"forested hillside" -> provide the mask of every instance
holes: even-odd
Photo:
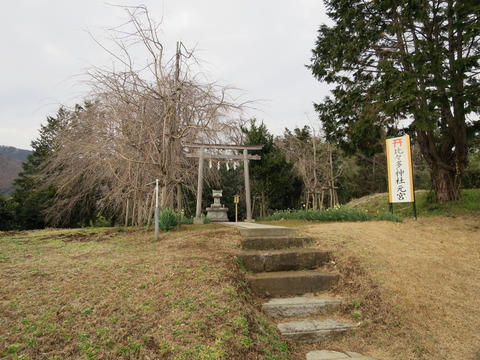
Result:
[[[25,161],[28,155],[32,152],[27,150],[18,149],[14,147],[4,146],[0,145],[0,194],[8,197],[12,195],[14,191],[13,182],[16,177],[21,170],[21,163]]]
[[[24,150],[9,146],[0,145],[0,155],[2,155],[12,159],[18,160],[22,162],[26,161],[27,157],[31,152],[30,150]]]

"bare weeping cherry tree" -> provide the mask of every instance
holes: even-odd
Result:
[[[235,119],[239,118],[246,104],[239,102],[236,89],[211,82],[204,72],[193,51],[189,51],[179,42],[174,57],[167,58],[160,37],[159,24],[153,20],[145,7],[125,7],[129,21],[119,27],[109,30],[109,45],[94,39],[100,46],[112,56],[113,64],[109,69],[94,67],[87,71],[90,92],[86,106],[75,109],[58,134],[55,154],[44,174],[46,182],[55,184],[58,189],[56,202],[49,210],[48,214],[53,224],[60,224],[75,211],[93,209],[99,213],[107,212],[123,216],[134,224],[143,224],[153,203],[151,187],[146,186],[157,178],[160,182],[160,207],[166,207],[173,204],[173,195],[179,184],[186,186],[193,185],[196,180],[196,163],[185,157],[183,144],[195,142],[214,142],[235,133]],[[135,59],[139,56],[148,60],[140,65]],[[182,201],[178,190],[176,202]]]

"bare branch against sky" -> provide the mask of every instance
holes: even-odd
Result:
[[[319,25],[327,20],[321,0],[286,1],[248,0],[234,2],[226,1],[165,0],[161,1],[146,0],[141,3],[147,6],[151,17],[161,22],[162,41],[167,56],[175,53],[177,41],[182,41],[188,49],[194,48],[214,80],[237,87],[245,91],[249,100],[263,100],[260,106],[246,115],[263,120],[272,133],[281,134],[286,126],[291,128],[309,123],[305,113],[314,113],[312,103],[323,98],[327,92],[326,86],[318,83],[304,66],[309,61]],[[0,14],[0,39],[3,46],[0,65],[0,144],[29,149],[31,140],[37,137],[40,124],[45,122],[47,116],[55,114],[60,105],[70,106],[82,102],[85,89],[77,75],[90,66],[102,67],[112,65],[108,54],[93,41],[89,33],[100,36],[103,28],[117,27],[126,21],[122,6],[140,4],[121,0],[116,2],[120,7],[110,5],[102,0],[69,1],[59,0],[40,1],[30,0],[18,0],[5,3]],[[140,52],[134,60],[141,64],[143,56]]]

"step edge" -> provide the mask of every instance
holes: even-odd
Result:
[[[274,277],[283,278],[307,277],[323,276],[334,277],[339,277],[341,274],[321,271],[313,269],[315,270],[305,270],[278,271],[255,273],[244,274],[247,279],[257,279],[276,278]]]
[[[333,252],[330,250],[322,250],[314,248],[288,248],[284,249],[260,250],[241,250],[234,255],[249,256],[261,255],[266,256],[273,256],[282,254],[286,254],[298,252],[299,253],[313,254],[315,253],[325,255],[329,255]]]
[[[279,329],[290,324],[314,324],[314,326],[319,326],[317,325],[328,323],[326,324],[331,327],[309,329],[304,331],[298,331],[294,333],[304,333],[320,331],[333,330],[338,330],[342,331],[359,327],[359,323],[355,324],[349,323],[341,323],[336,321],[332,319],[327,319],[322,321],[316,320],[293,321],[281,322],[276,325]],[[330,321],[335,322],[332,324],[328,324]]]
[[[284,302],[287,301],[292,301],[292,300],[296,302],[305,301],[312,303],[327,302],[336,302],[340,303],[344,301],[341,299],[332,299],[316,297],[310,297],[302,296],[300,297],[281,298],[277,298],[271,299],[265,303],[263,304],[274,304],[276,300]]]

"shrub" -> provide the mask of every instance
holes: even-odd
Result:
[[[211,218],[207,217],[209,216],[204,216],[202,213],[202,217],[204,224],[208,224],[212,222]]]
[[[98,215],[95,219],[96,220],[90,220],[90,227],[110,227],[111,225],[111,221],[103,216],[102,215]]]
[[[178,225],[178,215],[174,210],[170,209],[163,209],[165,210],[161,210],[159,217],[159,228],[163,231],[168,231],[177,227]]]
[[[181,217],[181,224],[184,225],[189,225],[193,224],[193,219],[195,218],[191,217],[192,218],[185,217]]]

